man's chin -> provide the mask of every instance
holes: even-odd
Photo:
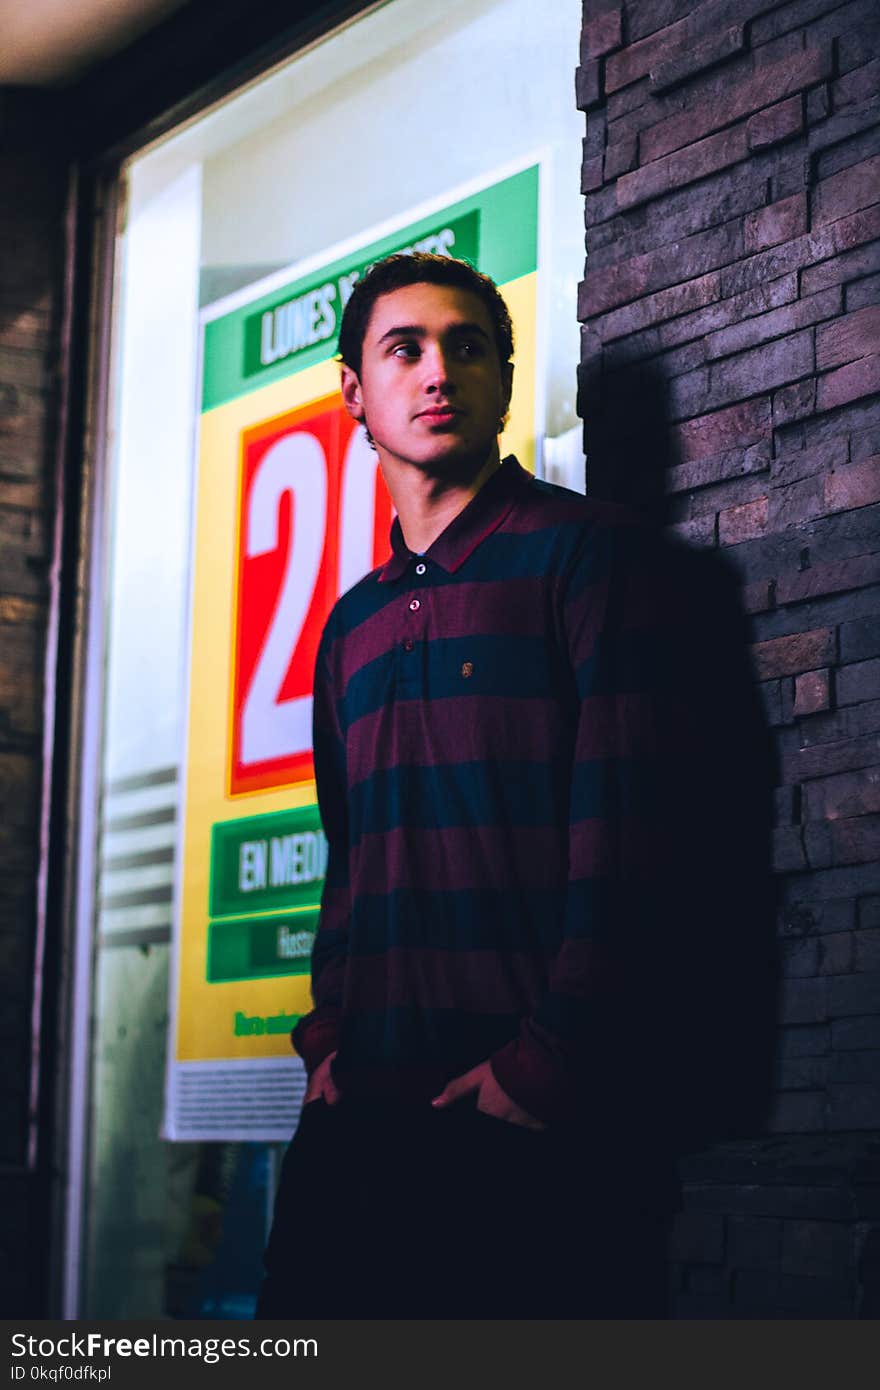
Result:
[[[494,439],[488,445],[484,443],[478,448],[461,445],[431,452],[409,461],[422,473],[442,480],[469,483],[479,474],[490,461],[497,451],[497,443]]]

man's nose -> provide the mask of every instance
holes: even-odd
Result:
[[[434,344],[427,348],[424,353],[423,360],[425,368],[425,385],[428,390],[436,392],[440,391],[447,392],[454,390],[455,386],[452,378],[450,354],[442,345]]]

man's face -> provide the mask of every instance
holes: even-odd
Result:
[[[489,313],[478,296],[469,291],[422,282],[396,290],[376,299],[364,338],[360,376],[343,366],[343,396],[349,413],[366,424],[381,456],[416,466],[424,472],[446,476],[464,465],[483,466],[494,446],[509,402],[512,369],[501,369]]]

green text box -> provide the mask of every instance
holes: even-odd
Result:
[[[232,921],[212,921],[208,927],[207,978],[209,983],[309,973],[312,946],[318,915],[316,910],[293,914],[288,917],[262,917]]]
[[[317,806],[313,805],[270,814],[216,823],[212,826],[208,914],[211,918],[250,915],[261,912],[315,907],[319,904],[326,870],[327,847]]]

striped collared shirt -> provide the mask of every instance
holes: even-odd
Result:
[[[656,800],[651,662],[661,601],[651,582],[650,532],[620,509],[534,479],[510,456],[421,557],[410,553],[395,520],[390,559],[339,599],[326,625],[316,663],[314,745],[319,804],[330,851],[312,966],[313,1009],[294,1029],[293,1041],[310,1071],[335,1049],[334,1078],[350,1094],[412,1102],[428,1101],[449,1080],[488,1058],[503,1089],[533,1115],[547,1122],[577,1114],[595,1058],[596,1029],[625,996],[628,923],[644,898],[659,845],[649,827]]]

